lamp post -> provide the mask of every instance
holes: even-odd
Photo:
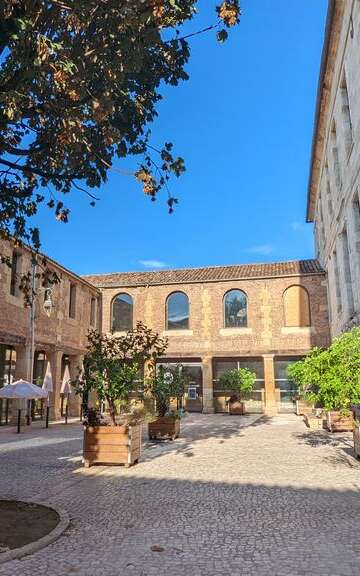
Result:
[[[36,289],[37,265],[38,267],[37,261],[34,255],[31,262],[31,288],[30,311],[30,347],[28,365],[27,371],[29,376],[29,381],[33,384],[35,349],[35,317],[36,299],[38,294],[44,293],[44,297],[43,308],[49,318],[54,306],[52,299],[52,289],[47,287]],[[28,425],[30,422],[30,411],[28,408]]]

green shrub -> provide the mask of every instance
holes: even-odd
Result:
[[[225,391],[232,392],[232,396],[239,400],[241,398],[242,394],[251,392],[253,390],[256,378],[256,374],[252,372],[246,368],[239,368],[230,370],[222,374],[219,379],[219,386]]]
[[[289,377],[299,385],[300,391],[306,400],[312,403],[317,403],[327,410],[348,410],[352,404],[360,404],[360,326],[336,338],[329,348],[323,350],[315,348],[302,360],[289,367],[288,371]]]

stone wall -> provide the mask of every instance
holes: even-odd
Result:
[[[43,308],[44,292],[40,286],[36,299],[35,308],[35,352],[44,352],[51,365],[55,389],[52,399],[52,404],[54,415],[59,416],[59,394],[65,358],[70,367],[71,376],[75,377],[77,369],[81,364],[87,341],[87,333],[90,326],[90,313],[91,299],[96,298],[97,308],[95,323],[100,327],[101,301],[98,289],[53,261],[48,260],[49,266],[55,270],[60,277],[60,283],[52,287],[52,299],[54,307],[49,317]],[[0,268],[0,345],[5,346],[13,346],[16,351],[16,365],[15,378],[30,379],[30,310],[24,306],[24,300],[23,295],[17,286],[14,296],[10,293],[11,271],[4,263]],[[26,248],[18,249],[18,274],[27,273],[31,268],[31,254]],[[75,318],[69,318],[69,302],[70,284],[76,285],[76,301]],[[1,242],[1,253],[12,258],[14,247],[6,242]],[[78,413],[78,400],[72,397],[71,406],[73,413]]]
[[[276,394],[274,380],[274,357],[302,356],[314,346],[326,346],[329,342],[329,335],[326,282],[325,275],[320,273],[296,276],[210,282],[174,283],[170,285],[116,286],[101,288],[102,298],[102,329],[106,332],[111,331],[112,313],[112,300],[120,293],[127,293],[133,298],[134,312],[134,324],[139,320],[169,339],[169,345],[166,356],[180,361],[197,360],[201,362],[203,372],[204,410],[210,412],[213,408],[213,361],[217,358],[259,357],[263,359],[265,375],[265,408],[268,413],[276,412]],[[284,293],[287,288],[294,285],[299,285],[305,288],[309,296],[311,326],[285,326]],[[231,289],[239,289],[246,293],[248,301],[248,317],[247,328],[224,328],[223,296]],[[166,330],[166,301],[169,295],[177,291],[184,292],[189,297],[190,313],[190,324],[188,330]],[[91,277],[101,287],[102,277]],[[304,305],[291,299],[290,305]]]
[[[328,30],[325,45],[323,68],[318,94],[319,106],[314,137],[313,161],[310,182],[308,219],[315,221],[315,239],[318,258],[328,273],[328,286],[331,330],[333,336],[360,322],[360,185],[359,181],[360,161],[360,3],[356,1],[332,0]]]

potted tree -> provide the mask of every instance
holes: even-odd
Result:
[[[123,336],[108,335],[93,331],[89,332],[87,353],[84,359],[84,373],[81,385],[81,394],[95,391],[100,402],[105,402],[109,413],[101,417],[98,412],[89,410],[84,421],[84,440],[83,449],[85,467],[90,466],[95,463],[107,463],[131,465],[139,460],[141,449],[141,422],[144,416],[143,411],[135,408],[130,409],[130,398],[133,393],[138,391],[139,377],[146,361],[153,365],[158,357],[167,349],[167,341],[139,322],[134,330],[130,330]]]
[[[240,368],[227,371],[220,376],[219,383],[220,386],[225,392],[230,393],[230,397],[227,401],[229,414],[234,415],[243,415],[245,412],[245,404],[243,400],[244,395],[249,393],[253,390],[256,378],[256,374],[245,368]]]
[[[177,409],[175,410],[171,409],[171,399],[177,400],[177,408],[181,405],[182,399],[184,395],[187,382],[187,378],[181,365],[177,365],[171,368],[160,365],[154,372],[152,376],[148,381],[147,389],[154,401],[156,418],[148,424],[149,439],[164,439],[168,438],[173,440],[179,436],[180,432],[180,419],[182,415],[182,410]]]
[[[289,375],[299,384],[306,400],[320,405],[325,409],[327,426],[331,432],[340,431],[353,431],[354,420],[351,411],[351,406],[360,402],[360,328],[355,328],[351,332],[345,333],[333,341],[330,347],[324,350],[315,348],[301,361],[289,367]]]

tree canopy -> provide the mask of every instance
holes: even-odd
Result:
[[[157,150],[151,146],[148,126],[155,118],[163,82],[174,86],[188,78],[185,67],[190,55],[189,37],[214,28],[219,41],[226,41],[228,28],[237,24],[240,18],[239,0],[227,0],[214,7],[216,20],[205,29],[182,35],[182,25],[195,17],[198,0],[0,0],[0,237],[26,241],[37,250],[40,245],[39,230],[31,224],[31,218],[37,212],[39,204],[44,203],[54,212],[57,219],[66,223],[69,216],[65,195],[75,191],[88,194],[90,203],[97,202],[94,190],[106,182],[109,170],[118,170],[115,159],[135,155],[141,155],[133,174],[142,186],[143,192],[153,200],[161,189],[167,190],[169,212],[177,201],[167,188],[170,175],[180,176],[185,168],[183,158],[174,156],[170,140]]]
[[[303,396],[311,403],[316,403],[328,410],[347,410],[353,404],[360,404],[360,326],[351,331],[344,333],[334,340],[330,347],[323,350],[315,348],[302,360],[291,365],[288,369],[289,377],[297,383]]]

